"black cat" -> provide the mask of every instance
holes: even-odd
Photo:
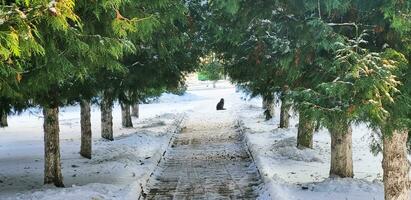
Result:
[[[226,110],[224,107],[224,100],[225,99],[221,98],[220,102],[217,104],[216,109],[219,110]]]

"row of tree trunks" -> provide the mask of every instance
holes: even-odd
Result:
[[[113,121],[112,114],[113,101],[110,95],[106,92],[103,95],[103,96],[101,104],[101,137],[108,140],[114,140],[113,135],[113,124],[112,119]]]
[[[0,112],[0,127],[6,127],[8,126],[7,115],[6,113],[2,112]]]
[[[384,174],[383,176],[384,188],[385,200],[410,200],[410,181],[409,177],[410,167],[410,163],[407,157],[407,147],[408,131],[404,130],[400,131],[396,130],[391,133],[383,133],[384,137],[383,142],[383,158],[382,165]]]
[[[384,191],[386,200],[409,200],[410,196],[410,182],[409,177],[410,163],[407,157],[407,145],[408,131],[405,130],[401,131],[397,130],[390,133],[383,133],[384,137],[383,142],[383,160],[382,164],[384,172]],[[44,122],[43,126],[44,130],[45,161],[44,176],[44,184],[53,184],[58,187],[64,187],[61,169],[59,139],[59,106],[43,107]],[[331,158],[330,177],[353,177],[352,144],[352,129],[349,122],[342,120],[334,123],[329,129],[331,136]],[[90,101],[80,101],[81,111],[81,129],[82,133],[81,146],[81,154],[85,157],[91,157],[91,134],[90,111]],[[311,131],[311,141],[307,147],[312,148],[312,132],[315,122],[311,119],[300,112],[300,124],[304,124],[303,129],[306,134],[302,134],[305,141],[310,141],[309,136]]]
[[[88,100],[81,100],[80,103],[81,111],[80,116],[81,114],[81,140],[80,155],[86,158],[91,159],[92,147],[92,140],[91,119],[91,110],[90,101]]]
[[[124,103],[120,103],[122,112],[122,127],[127,128],[133,127],[131,115],[130,108],[131,106],[128,104]]]
[[[329,127],[329,131],[331,136],[331,160],[330,173],[330,177],[338,177],[345,178],[347,177],[352,178],[354,175],[353,170],[352,147],[352,130],[351,125],[348,121],[342,120],[336,120],[332,127]]]
[[[133,103],[132,110],[132,114],[130,114],[134,117],[139,118],[139,103],[135,103],[134,105]]]
[[[399,131],[397,130],[392,133],[385,133],[382,135],[387,136],[383,140],[383,160],[382,164],[384,172],[384,188],[385,200],[409,200],[411,196],[410,187],[411,189],[411,182],[409,177],[410,169],[410,163],[407,157],[407,152],[408,130]],[[331,154],[330,177],[352,178],[354,175],[353,170],[352,147],[352,128],[350,123],[346,121],[337,121],[329,129],[331,136]],[[313,135],[314,129],[319,130],[319,123],[304,115],[300,112],[297,143],[298,148],[313,148]],[[280,128],[287,128],[289,124],[288,117],[290,108],[284,100],[282,100],[280,122]],[[263,101],[263,106],[268,106],[267,101]]]
[[[313,136],[315,125],[314,121],[311,117],[304,114],[304,112],[300,111],[299,114],[298,134],[297,137],[297,148],[301,149],[308,148],[313,148]]]
[[[64,187],[61,169],[59,135],[59,106],[43,107],[44,123],[43,122],[44,135],[45,159],[44,170],[44,184],[53,184],[58,187]],[[92,148],[91,114],[91,104],[89,100],[81,100],[80,105],[81,111],[80,115],[81,121],[81,140],[80,155],[86,158],[91,158]],[[112,106],[113,104],[111,98],[104,97],[101,105],[102,119],[102,137],[106,139],[113,140],[112,123]],[[132,125],[131,120],[130,105],[122,107],[123,118],[127,119],[126,122]],[[137,115],[138,113],[138,106],[137,108]]]
[[[58,106],[53,106],[51,107],[47,107],[43,108],[44,124],[43,123],[44,135],[45,158],[44,179],[44,184],[53,184],[58,187],[64,187],[62,174],[61,171],[60,153],[59,138],[59,110]]]

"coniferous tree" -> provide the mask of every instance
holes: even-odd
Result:
[[[44,49],[40,44],[38,34],[40,34],[37,29],[38,22],[45,20],[46,16],[53,10],[53,7],[49,5],[47,1],[25,2],[12,0],[14,1],[4,1],[0,2],[0,8],[2,11],[0,28],[2,32],[0,36],[0,122],[0,127],[4,127],[8,126],[7,119],[7,115],[11,114],[13,108],[19,110],[23,109],[26,106],[21,92],[19,89],[18,85],[25,71],[24,67],[27,60],[33,55],[40,55],[44,54]]]
[[[388,44],[391,49],[385,52],[383,56],[384,58],[396,61],[395,65],[399,66],[395,73],[396,78],[402,83],[398,89],[399,91],[394,94],[391,99],[383,103],[389,115],[386,119],[378,122],[376,126],[380,128],[382,135],[383,160],[382,164],[384,172],[384,192],[386,200],[399,199],[410,199],[410,191],[411,184],[409,177],[410,163],[407,157],[407,141],[410,141],[409,134],[411,125],[410,121],[411,115],[411,83],[409,76],[411,69],[411,20],[411,2],[407,1],[387,1],[376,5],[379,5],[381,13],[375,15],[384,15],[386,24],[389,24],[389,28],[382,29],[383,25],[378,25],[379,33],[377,39],[379,45],[383,46]]]
[[[352,148],[352,137],[351,122],[365,120],[364,116],[373,116],[380,119],[384,118],[385,111],[381,103],[386,98],[390,98],[389,93],[396,90],[398,83],[392,76],[393,70],[397,67],[390,61],[386,60],[379,54],[360,47],[366,44],[364,39],[367,35],[363,34],[353,40],[347,38],[347,42],[335,43],[340,46],[335,52],[335,63],[323,70],[323,77],[331,77],[328,81],[324,79],[323,83],[319,84],[314,88],[299,91],[300,97],[296,97],[297,101],[301,103],[300,106],[305,107],[320,116],[325,127],[329,129],[332,138],[331,145],[331,161],[330,176],[349,177],[353,177]]]
[[[37,36],[44,50],[44,55],[33,55],[25,64],[25,73],[21,80],[23,90],[27,97],[30,97],[35,104],[39,105],[43,108],[44,122],[43,128],[44,130],[45,157],[44,184],[52,183],[59,187],[64,186],[61,170],[60,158],[59,135],[59,126],[58,117],[59,107],[64,100],[64,93],[61,88],[68,82],[65,82],[66,78],[78,72],[70,61],[72,58],[72,53],[79,51],[77,34],[79,30],[71,27],[79,22],[78,18],[74,12],[74,1],[67,0],[48,4],[49,8],[49,12],[39,16],[38,23],[36,29],[39,33]]]
[[[282,35],[290,42],[290,52],[276,59],[291,78],[288,83],[292,89],[292,99],[301,116],[310,116],[308,121],[311,125],[315,121],[329,129],[332,137],[332,159],[330,175],[352,177],[351,123],[355,121],[370,121],[382,130],[385,149],[384,156],[385,199],[408,199],[409,180],[407,175],[409,166],[405,154],[406,131],[410,128],[407,122],[409,120],[408,81],[404,78],[407,73],[395,73],[406,86],[400,88],[393,75],[398,65],[398,56],[391,58],[385,54],[391,51],[386,49],[387,45],[395,50],[390,55],[409,55],[410,5],[408,1],[291,1],[220,1],[216,0],[203,4],[195,4],[193,8],[202,10],[211,16],[200,16],[209,20],[205,29],[205,38],[213,51],[218,53],[228,63],[238,64],[241,59],[250,60],[247,53],[247,34],[259,29],[252,25],[255,19],[279,25],[276,30],[287,30],[287,34]],[[243,78],[248,74],[243,72],[235,80],[243,79],[245,84],[254,84],[255,80]],[[252,63],[244,67],[246,72],[252,72],[256,65]],[[249,45],[249,49],[260,50],[261,45]],[[262,43],[260,38],[253,36],[252,40]],[[276,31],[270,30],[266,33],[276,36]],[[368,35],[359,36],[364,30],[368,30]],[[275,18],[270,20],[271,14],[278,14]],[[390,124],[395,124],[399,129],[393,129]],[[313,140],[310,134],[307,141]],[[401,93],[394,93],[399,89]],[[255,74],[262,76],[260,72]]]
[[[121,82],[118,86],[118,90],[119,100],[127,107],[139,102],[144,102],[147,98],[161,95],[162,92],[174,90],[184,84],[184,80],[187,73],[192,72],[198,67],[199,56],[201,53],[200,48],[193,45],[193,34],[188,20],[191,14],[187,14],[187,8],[183,1],[170,3],[172,1],[162,1],[158,8],[154,6],[150,6],[151,11],[154,15],[156,20],[156,26],[150,37],[134,37],[133,42],[139,44],[139,47],[135,53],[127,55],[123,60],[123,64],[127,67],[127,73],[120,77]],[[162,7],[163,4],[170,5],[166,7]],[[130,109],[125,108],[125,114]],[[146,3],[151,5],[151,1]],[[146,9],[146,13],[150,11]]]

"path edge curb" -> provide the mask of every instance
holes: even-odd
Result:
[[[181,133],[181,132],[184,128],[183,124],[187,116],[187,114],[183,113],[184,114],[179,114],[175,121],[172,124],[168,129],[167,131],[168,133],[172,133],[168,142],[167,146],[161,154],[160,158],[157,161],[156,165],[153,169],[149,174],[150,174],[144,182],[144,185],[140,183],[140,193],[138,196],[138,200],[145,199],[146,192],[148,192],[147,189],[148,184],[149,184],[151,179],[157,170],[159,165],[160,165],[162,160],[164,160],[164,158],[167,152],[171,147],[175,139],[177,134]]]
[[[257,162],[258,157],[253,152],[250,147],[249,140],[246,134],[246,127],[245,127],[243,122],[241,119],[237,119],[235,122],[235,129],[240,133],[240,137],[241,136],[247,152],[255,165],[256,168],[263,182],[264,186],[267,190],[269,186],[271,182],[271,181],[268,177],[263,175],[260,168],[259,163],[260,162]],[[269,192],[268,190],[269,196],[273,196],[272,195],[270,191]]]

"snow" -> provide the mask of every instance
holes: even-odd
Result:
[[[316,183],[311,183],[303,186],[287,184],[287,183],[276,182],[275,178],[274,176],[269,184],[271,186],[269,192],[271,195],[272,199],[283,199],[298,200],[302,199],[315,200],[321,199],[328,200],[328,199],[341,200],[351,199],[356,200],[372,200],[383,199],[383,186],[379,183],[374,183],[363,180],[353,179],[328,179],[324,181]]]
[[[342,200],[349,199],[359,200],[368,199],[373,200],[383,199],[382,170],[381,163],[382,159],[381,155],[374,156],[370,151],[369,144],[371,137],[372,131],[363,124],[353,125],[353,158],[355,179],[328,179],[330,160],[330,137],[328,131],[323,129],[314,135],[314,148],[301,150],[296,147],[296,143],[298,116],[292,113],[291,126],[287,129],[278,129],[280,108],[276,106],[276,114],[274,119],[270,121],[265,121],[261,109],[261,99],[256,98],[243,103],[239,109],[238,115],[247,143],[266,184],[266,190],[261,194],[270,199],[283,200],[313,199],[311,200],[326,199]]]
[[[157,102],[162,103],[168,103],[173,102],[173,103],[189,101],[193,101],[202,99],[201,97],[197,96],[194,94],[190,92],[186,92],[185,94],[180,96],[178,95],[168,93],[164,93]]]
[[[171,136],[180,129],[180,124],[175,124],[176,120],[181,118],[181,115],[174,114],[173,118],[167,115],[160,115],[151,119],[135,120],[136,128],[130,129],[123,129],[116,134],[115,141],[111,142],[100,139],[94,139],[93,148],[93,158],[90,160],[82,158],[78,153],[80,146],[78,136],[70,136],[68,130],[70,126],[62,122],[62,136],[61,147],[63,175],[66,186],[73,186],[62,189],[58,189],[50,186],[42,188],[43,164],[43,146],[42,141],[36,138],[41,134],[41,129],[26,133],[25,138],[19,137],[13,146],[2,140],[0,150],[0,159],[2,163],[0,175],[0,199],[65,199],[69,198],[88,199],[92,198],[111,199],[133,199],[140,187],[148,177],[149,173],[153,170],[167,146]],[[7,135],[7,130],[19,129],[18,125],[16,128],[7,128],[1,133]],[[72,113],[69,108],[62,116]],[[156,124],[161,120],[162,124]],[[95,131],[94,137],[98,137]],[[20,136],[24,136],[20,131]],[[144,126],[148,128],[139,128]]]
[[[65,188],[56,188],[49,185],[43,187],[43,138],[41,113],[39,109],[32,109],[17,116],[9,116],[9,127],[0,129],[0,199],[112,199],[137,199],[149,176],[154,171],[158,161],[168,146],[173,133],[185,125],[177,123],[182,117],[189,118],[194,115],[211,117],[220,115],[215,111],[215,105],[221,98],[225,98],[225,108],[241,123],[246,142],[266,184],[260,188],[260,199],[296,200],[301,199],[325,199],[344,200],[383,199],[381,155],[374,156],[370,151],[369,144],[372,132],[363,124],[353,126],[353,155],[355,179],[328,179],[330,156],[330,135],[324,128],[314,135],[314,148],[302,150],[296,148],[296,141],[298,117],[293,113],[290,129],[278,129],[279,119],[279,107],[276,107],[276,114],[273,120],[265,122],[261,105],[261,99],[257,98],[245,101],[244,94],[234,92],[236,88],[227,81],[219,81],[216,88],[212,88],[212,82],[205,82],[190,80],[187,93],[181,96],[169,94],[165,94],[155,103],[140,105],[140,119],[133,119],[134,128],[128,129],[121,128],[121,112],[118,104],[114,105],[113,116],[115,141],[111,142],[100,139],[100,112],[97,106],[92,106],[93,157],[90,161],[79,156],[80,140],[79,106],[71,106],[61,109],[60,118],[60,134],[62,164]],[[200,116],[194,120],[202,120]]]
[[[42,120],[39,109],[32,109],[19,116],[10,116],[9,121],[9,127],[0,129],[0,163],[0,199],[89,199],[93,198],[102,199],[132,199],[139,194],[141,184],[143,185],[148,176],[154,169],[158,161],[166,148],[173,133],[179,129],[181,125],[174,123],[184,116],[176,112],[164,113],[162,109],[168,105],[155,104],[151,105],[141,105],[142,119],[133,119],[135,128],[127,129],[121,128],[121,111],[117,104],[114,109],[114,129],[115,141],[111,142],[100,139],[100,113],[97,106],[92,106],[93,154],[91,160],[83,158],[78,154],[80,146],[79,106],[73,106],[62,108],[60,113],[61,147],[62,170],[65,184],[68,188],[60,189],[50,186],[43,186],[43,145]]]

